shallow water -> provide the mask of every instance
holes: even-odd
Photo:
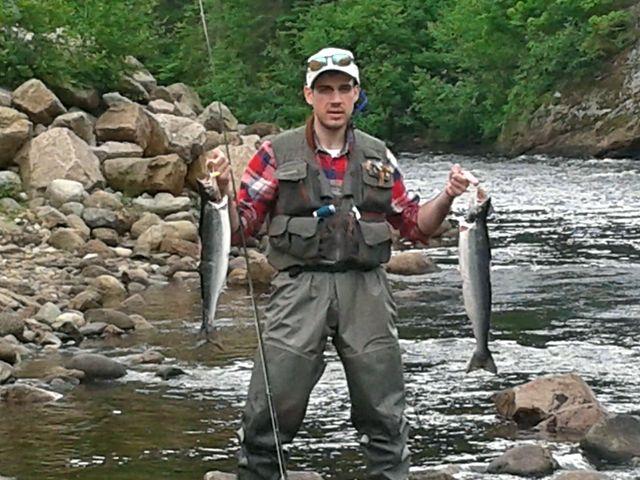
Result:
[[[609,411],[640,414],[640,231],[640,163],[626,160],[580,160],[525,157],[509,160],[445,156],[405,156],[400,159],[409,186],[427,198],[441,187],[451,162],[459,162],[479,176],[492,196],[495,213],[490,229],[493,251],[493,308],[492,348],[500,375],[463,373],[473,347],[472,331],[464,314],[455,248],[430,249],[441,270],[434,274],[412,277],[391,277],[399,308],[399,328],[404,355],[412,435],[413,464],[417,469],[443,465],[456,465],[459,479],[511,478],[478,473],[488,461],[512,445],[536,440],[531,432],[516,432],[497,418],[490,397],[493,392],[550,373],[576,372],[584,378]],[[118,382],[80,386],[53,405],[0,409],[0,474],[21,479],[200,479],[206,470],[232,470],[237,443],[234,436],[247,385],[256,341],[248,299],[243,291],[227,291],[222,303],[219,339],[225,349],[195,349],[199,309],[197,284],[185,283],[149,293],[149,316],[159,328],[157,332],[91,345],[97,351],[120,358],[154,346],[189,375],[163,382],[150,371],[137,367]],[[327,351],[328,367],[312,396],[304,426],[291,450],[292,468],[317,470],[328,479],[362,478],[362,461],[350,420],[345,378],[335,352]],[[549,446],[563,468],[592,468],[575,443],[541,441]],[[640,479],[640,468],[603,466],[613,479]],[[453,209],[461,212],[467,199],[460,198]],[[262,291],[258,302],[264,306],[265,295]]]

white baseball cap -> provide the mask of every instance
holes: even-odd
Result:
[[[354,56],[352,52],[347,49],[331,48],[325,48],[312,55],[307,59],[306,82],[306,86],[310,88],[319,75],[327,71],[337,71],[342,72],[354,78],[357,84],[360,84],[359,70],[355,62]]]

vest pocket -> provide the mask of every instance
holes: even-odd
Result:
[[[393,177],[393,168],[389,170],[390,164],[379,162],[381,161],[370,160],[362,164],[362,186],[361,203],[359,206],[361,209],[371,211],[386,212],[390,207],[392,197]]]
[[[270,246],[276,250],[286,252],[289,248],[289,240],[287,230],[288,223],[291,217],[284,215],[275,215],[272,219],[269,225],[268,232]]]
[[[358,246],[358,262],[366,266],[374,267],[389,261],[391,254],[391,232],[389,226],[386,222],[372,222],[358,221],[361,237]]]
[[[290,243],[290,247],[289,251],[291,255],[300,258],[309,259],[318,256],[319,240],[317,233],[319,219],[314,217],[292,217],[289,222],[288,228]]]

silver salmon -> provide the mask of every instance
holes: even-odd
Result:
[[[197,183],[201,201],[199,232],[201,243],[201,250],[199,270],[201,282],[202,316],[201,333],[205,333],[207,341],[214,328],[214,323],[219,297],[226,284],[231,238],[231,230],[228,209],[228,197],[220,194],[215,179],[210,177],[206,179],[198,179]]]
[[[487,224],[487,217],[491,208],[491,200],[482,189],[478,188],[477,193],[472,195],[468,211],[464,219],[460,223],[459,246],[459,268],[462,278],[462,283],[464,306],[468,317],[472,324],[476,345],[475,350],[467,367],[467,373],[479,369],[484,369],[493,373],[497,373],[497,369],[488,346],[488,341],[492,306],[490,270],[491,255]]]

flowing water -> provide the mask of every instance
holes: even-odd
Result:
[[[563,468],[592,468],[575,443],[536,439],[532,432],[517,431],[498,418],[490,398],[494,392],[546,374],[576,372],[584,378],[609,411],[640,414],[640,209],[640,163],[628,160],[582,160],[523,157],[512,160],[425,155],[400,158],[408,185],[427,199],[443,185],[450,164],[457,161],[480,177],[492,197],[495,213],[490,229],[493,251],[493,308],[492,347],[499,374],[463,373],[475,343],[463,309],[455,246],[428,250],[441,268],[437,273],[412,277],[390,276],[400,311],[399,328],[404,355],[410,417],[413,427],[411,444],[415,469],[454,464],[457,479],[511,478],[480,473],[488,461],[511,446],[532,441],[548,445]],[[157,332],[88,345],[96,351],[120,358],[154,346],[188,375],[165,381],[139,366],[117,382],[79,386],[56,403],[44,406],[0,408],[0,474],[21,479],[201,479],[205,471],[234,469],[235,434],[249,378],[256,338],[245,292],[231,289],[222,301],[219,339],[225,350],[194,349],[199,318],[199,291],[195,283],[183,283],[150,292],[148,318],[156,321]],[[312,396],[304,426],[291,450],[291,467],[314,470],[331,479],[364,478],[356,435],[349,423],[349,405],[344,375],[335,352],[327,351],[328,367]],[[612,479],[640,479],[640,467],[602,465]],[[455,203],[454,210],[463,210],[465,198]],[[61,361],[57,358],[44,357],[39,362]],[[264,305],[266,292],[260,293],[259,304]]]

